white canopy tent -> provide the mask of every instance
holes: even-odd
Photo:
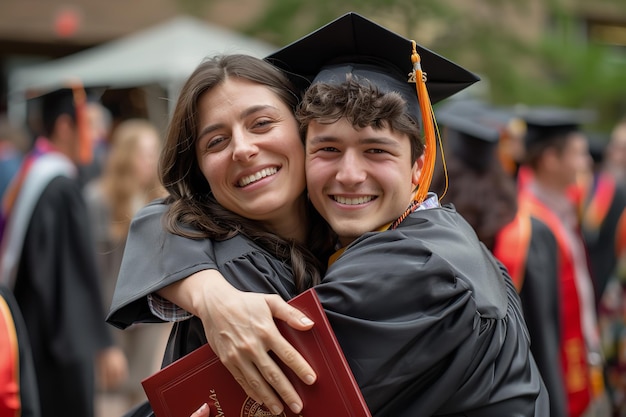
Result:
[[[260,57],[266,56],[275,50],[274,46],[204,22],[190,17],[177,17],[170,21],[104,44],[65,57],[39,64],[16,69],[9,73],[8,110],[11,120],[22,123],[26,116],[26,100],[29,95],[43,93],[65,86],[73,80],[79,80],[86,87],[126,88],[159,85],[166,91],[168,100],[171,106],[182,84],[204,57],[222,53],[245,53]]]

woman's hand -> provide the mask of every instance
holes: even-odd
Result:
[[[274,322],[274,318],[286,321],[291,327],[301,330],[308,330],[314,324],[298,310],[292,307],[277,295],[260,294],[240,291],[231,286],[217,270],[204,270],[161,291],[161,295],[202,319],[208,342],[213,350],[250,397],[269,408],[275,414],[280,414],[284,408],[279,396],[295,414],[300,412],[303,405],[301,399],[288,379],[268,352],[272,350],[304,383],[311,384],[315,382],[316,376],[313,370],[300,354],[281,335]]]
[[[210,409],[209,407],[205,402],[200,408],[193,413],[190,417],[209,417],[210,415]]]

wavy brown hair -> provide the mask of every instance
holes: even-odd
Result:
[[[292,110],[298,105],[299,93],[281,71],[261,59],[246,55],[233,54],[213,57],[202,62],[190,76],[181,90],[168,130],[160,162],[161,180],[170,194],[169,200],[170,208],[166,217],[166,229],[172,233],[189,238],[208,238],[222,241],[240,233],[254,241],[278,259],[287,262],[292,266],[296,288],[302,290],[318,283],[325,268],[325,262],[332,248],[331,234],[327,225],[309,204],[308,248],[293,240],[283,238],[264,228],[262,223],[242,217],[222,207],[215,199],[197,161],[196,147],[198,124],[198,100],[206,92],[220,85],[229,78],[239,78],[263,85],[272,91]],[[190,225],[194,231],[184,225]]]
[[[111,236],[118,240],[123,240],[127,235],[132,217],[140,207],[157,198],[161,198],[167,195],[159,180],[156,168],[149,183],[141,184],[137,178],[136,168],[138,155],[141,146],[140,142],[143,136],[150,136],[154,138],[157,147],[161,148],[161,135],[155,126],[150,121],[143,119],[129,119],[120,123],[111,134],[111,146],[100,181],[103,192],[110,204],[111,219],[110,230]]]
[[[452,203],[456,209],[468,222],[472,226],[479,238],[489,249],[493,249],[498,232],[515,217],[517,210],[517,188],[515,180],[510,175],[506,173],[496,154],[496,148],[492,149],[492,153],[480,167],[475,164],[469,164],[453,152],[448,140],[444,142],[446,166],[446,174],[440,166],[434,172],[431,189],[439,194],[444,191],[447,173],[448,185],[446,194],[442,198],[441,203]],[[447,130],[447,135],[458,134]]]

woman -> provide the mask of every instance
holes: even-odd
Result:
[[[166,201],[170,206],[167,216],[167,228],[181,240],[204,237],[194,249],[205,253],[206,264],[190,263],[189,269],[177,271],[155,285],[156,272],[169,258],[156,254],[154,259],[141,263],[148,269],[117,285],[109,321],[122,329],[136,321],[156,321],[145,300],[153,292],[175,282],[165,292],[188,287],[194,280],[180,280],[202,269],[219,269],[235,287],[266,294],[277,294],[283,299],[288,299],[320,281],[323,265],[319,260],[327,258],[332,242],[328,229],[308,204],[305,196],[304,153],[294,113],[299,94],[280,70],[261,60],[241,54],[210,59],[202,63],[183,86],[169,128],[161,160],[162,179],[170,196]],[[239,294],[218,276],[199,280],[201,285],[212,286],[204,298],[194,292],[203,305],[180,303],[181,307],[194,314],[194,318],[176,324],[164,360],[166,365],[207,342],[199,317],[207,317],[198,308],[211,308]],[[140,211],[131,225],[130,238],[161,245],[164,254],[177,238],[165,240],[160,221],[149,223],[155,216],[160,218],[168,206],[156,202]],[[278,305],[278,296],[252,295],[246,305],[252,312],[257,304]],[[124,257],[130,259],[135,258],[134,250],[144,246],[140,244],[128,245]],[[299,375],[314,375],[306,365]],[[291,363],[294,359],[278,353],[281,359]],[[276,330],[268,332],[268,338],[276,339]],[[273,351],[285,351],[284,342]],[[276,399],[273,404],[282,409],[281,403]],[[123,264],[120,277],[126,276]],[[288,315],[294,311],[283,306]],[[204,328],[209,331],[214,327],[207,324]],[[261,398],[265,403],[272,404],[267,398]],[[205,272],[216,276],[216,270]],[[311,252],[304,246],[305,242],[311,247]],[[212,346],[218,353],[220,347]]]
[[[122,122],[112,131],[111,146],[107,156],[102,174],[87,184],[84,191],[91,218],[92,231],[96,245],[95,250],[99,268],[104,305],[110,305],[120,266],[131,219],[139,209],[155,199],[167,195],[159,181],[157,165],[162,142],[160,133],[150,121],[143,119],[130,119]],[[120,409],[125,410],[146,398],[140,384],[141,380],[157,370],[170,326],[166,324],[156,326],[152,325],[137,325],[124,332],[118,331],[114,333],[118,344],[123,350],[128,360],[129,374],[120,387],[110,386],[105,379],[100,393],[102,408],[116,403],[110,399],[117,398]]]

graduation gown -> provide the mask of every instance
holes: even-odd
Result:
[[[328,271],[317,292],[372,413],[376,416],[544,416],[549,414],[546,392],[530,351],[527,331],[521,314],[518,296],[504,269],[478,240],[470,226],[450,207],[413,212],[396,230],[368,233],[352,243]],[[179,238],[162,232],[161,214],[165,208],[152,205],[141,212],[133,222],[109,320],[122,328],[137,320],[152,320],[145,298],[149,293],[210,265],[205,257],[213,251],[215,263],[224,276],[238,288],[277,292],[287,299],[295,293],[283,274],[289,269],[239,235],[225,242],[210,242]],[[168,352],[177,351],[166,362],[192,350],[204,339],[201,323],[194,319],[177,324],[170,340]],[[156,252],[153,245],[144,245],[147,241],[158,242]],[[263,277],[265,282],[254,282]]]
[[[519,293],[526,323],[530,334],[531,349],[550,397],[550,417],[568,417],[568,411],[565,384],[560,363],[560,320],[558,253],[556,239],[545,223],[527,213],[518,213],[513,221],[500,230],[496,237],[493,252],[508,270]]]
[[[42,416],[86,417],[94,414],[94,361],[96,351],[114,344],[104,319],[105,315],[102,303],[92,241],[89,234],[88,215],[78,182],[72,178],[60,176],[53,179],[46,187],[37,202],[29,223],[17,269],[14,292],[28,329],[37,376]]]
[[[561,219],[544,204],[529,188],[520,193],[520,207],[527,211],[540,220],[549,228],[556,240],[558,267],[559,326],[560,332],[559,361],[562,371],[569,417],[583,416],[593,399],[594,393],[594,370],[589,363],[587,342],[584,337],[581,313],[583,307],[580,300],[579,291],[576,274],[574,256],[569,243],[567,233]]]
[[[601,300],[608,282],[615,272],[619,257],[624,255],[626,248],[626,190],[618,186],[614,179],[607,174],[598,174],[594,179],[588,190],[582,190],[585,195],[581,200],[581,230],[589,256],[589,266],[593,277],[596,300],[596,305],[600,305]]]

